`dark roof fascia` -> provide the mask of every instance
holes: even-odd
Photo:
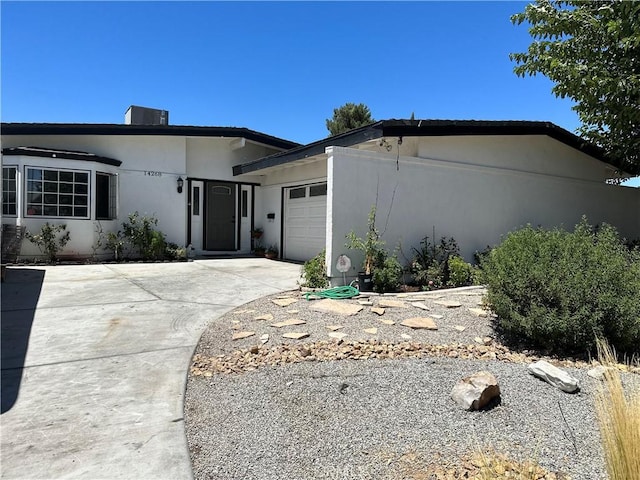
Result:
[[[546,135],[599,160],[620,169],[620,165],[606,156],[603,150],[578,136],[550,122],[530,121],[487,121],[465,120],[393,120],[382,121],[332,137],[287,151],[279,153],[234,167],[233,171],[234,175],[246,174],[266,168],[284,164],[323,153],[328,146],[352,146],[368,140],[384,137],[462,136],[479,135]]]
[[[143,135],[166,136],[185,136],[247,138],[249,140],[276,148],[289,149],[297,147],[301,144],[241,127],[191,126],[169,125],[162,126],[150,125],[102,124],[76,124],[54,123],[1,123],[1,131],[2,135]]]
[[[11,147],[2,149],[2,155],[7,156],[25,156],[45,158],[52,158],[94,162],[119,167],[122,163],[122,161],[107,157],[97,155],[85,152],[61,150],[36,147]]]
[[[233,176],[249,173],[266,168],[285,164],[291,162],[325,153],[325,149],[330,146],[338,146],[347,147],[374,139],[382,137],[382,122],[376,122],[376,123],[363,127],[335,136],[331,137],[292,149],[285,152],[277,153],[257,160],[233,167]]]

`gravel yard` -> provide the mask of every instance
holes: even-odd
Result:
[[[372,296],[372,305],[361,305],[354,299],[340,302],[364,308],[353,316],[314,311],[320,300],[306,301],[298,291],[266,297],[240,307],[211,323],[201,338],[187,384],[185,404],[185,423],[195,479],[378,479],[427,478],[434,465],[449,465],[487,446],[518,459],[536,458],[546,469],[584,480],[606,478],[592,400],[598,381],[586,376],[586,364],[562,361],[562,366],[580,381],[581,392],[569,395],[527,374],[526,365],[535,358],[509,352],[494,339],[490,316],[479,316],[483,290],[470,290],[401,296]],[[483,412],[465,412],[448,397],[459,378],[487,369],[497,377],[502,393],[500,405]],[[438,330],[414,330],[399,323],[411,317],[432,317]],[[404,303],[385,308],[383,316],[370,311],[389,301]],[[283,334],[294,332],[309,334],[301,340],[283,339]],[[293,319],[307,322],[278,328],[271,325]],[[437,303],[446,300],[461,304],[453,309]],[[346,334],[342,342],[329,336],[333,331]],[[250,337],[234,340],[232,336],[243,332]],[[638,384],[638,375],[628,375],[627,380]],[[279,306],[273,300],[282,301],[291,305]],[[436,351],[432,345],[448,345]],[[269,314],[268,320],[255,320]]]

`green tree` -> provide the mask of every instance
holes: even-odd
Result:
[[[524,12],[511,16],[511,21],[517,25],[528,23],[530,36],[534,39],[525,53],[512,53],[509,58],[517,63],[513,71],[519,76],[542,74],[554,82],[553,93],[562,98],[568,97],[577,104],[572,108],[578,113],[582,124],[578,131],[583,137],[601,147],[625,172],[640,173],[640,0],[608,0],[587,1],[573,0],[537,0],[525,7]]]
[[[370,109],[366,105],[362,104],[347,103],[339,108],[334,109],[333,117],[326,120],[326,125],[329,132],[329,136],[337,135],[362,126],[368,125],[375,122],[371,115]]]

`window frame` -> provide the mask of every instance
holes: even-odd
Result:
[[[18,217],[18,179],[19,165],[2,165],[2,196],[3,194],[2,203],[2,217]],[[4,197],[5,192],[10,193],[14,193],[14,202],[8,202],[10,201],[5,202]],[[5,179],[5,169],[7,170],[14,169],[14,174],[13,179]],[[5,207],[9,207],[7,206],[12,205],[14,206],[14,213],[9,213],[5,212]],[[5,187],[5,182],[6,180],[10,186],[12,180],[13,182],[13,190],[10,189],[6,190]]]
[[[91,219],[91,170],[47,167],[34,165],[25,165],[24,192],[24,204],[23,209],[24,218],[64,218],[78,220],[87,220]],[[38,194],[42,194],[42,201],[38,204],[42,206],[42,212],[39,214],[29,214],[29,205],[34,205],[37,203],[28,201],[30,194]],[[50,203],[45,203],[45,195],[57,195],[57,203],[56,201],[57,215],[48,215],[44,214],[45,206],[52,206],[55,204]],[[74,214],[76,208],[86,208],[86,215],[60,215],[60,206],[69,207],[70,205]],[[46,178],[45,172],[56,172],[57,178],[55,184],[57,185],[56,192],[51,191],[47,192],[45,186],[45,182],[50,184],[55,182]],[[29,190],[29,182],[42,182],[42,190],[38,192],[34,190]],[[71,195],[72,199],[72,204],[64,204],[60,203],[60,199],[61,195]],[[73,181],[61,181],[60,176],[61,171],[63,173],[71,173],[73,176]],[[71,185],[72,192],[60,192],[60,184]],[[40,171],[40,179],[30,178],[30,171]],[[76,174],[86,174],[86,182],[76,181]],[[86,193],[76,192],[76,185],[86,185]],[[86,205],[76,204],[76,198],[86,197]]]
[[[118,174],[100,171],[95,171],[95,199],[94,214],[96,220],[117,220],[117,206],[118,184]],[[108,215],[107,217],[102,216],[98,216],[98,205],[99,201],[98,194],[99,196],[98,187],[98,176],[107,177],[108,179],[107,205]]]

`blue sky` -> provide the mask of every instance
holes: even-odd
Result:
[[[516,78],[508,53],[525,50],[531,40],[525,26],[513,26],[508,17],[524,9],[524,2],[56,2],[1,2],[1,115],[4,122],[44,122],[123,123],[125,109],[132,104],[170,110],[170,124],[241,126],[306,144],[327,136],[325,121],[337,107],[347,102],[368,104],[375,119],[408,118],[414,111],[416,118],[465,119],[548,120],[573,132],[580,125],[570,101],[554,98],[550,83],[545,77]]]

